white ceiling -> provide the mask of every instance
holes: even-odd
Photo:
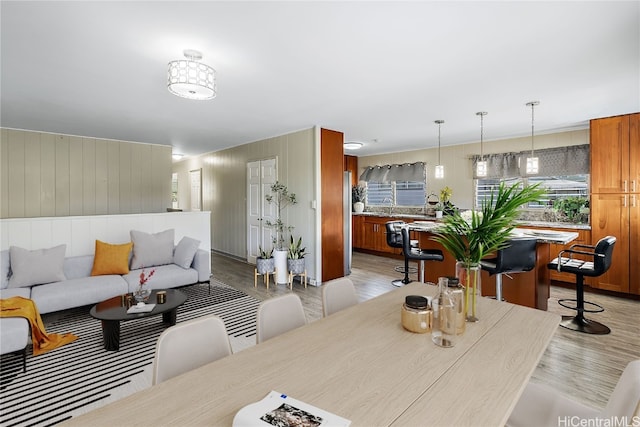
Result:
[[[484,140],[531,135],[531,112],[525,102],[540,100],[535,112],[536,134],[588,127],[588,119],[640,111],[640,1],[463,2],[445,1],[381,2],[165,2],[15,2],[1,1],[1,98],[0,125],[4,127],[170,145],[178,152],[191,155],[214,151],[317,125],[344,132],[346,140],[364,141],[365,147],[353,154],[367,155],[437,146],[437,119],[442,119],[442,145],[451,145],[479,141],[480,122],[475,112],[486,110]],[[167,62],[181,57],[184,49],[201,50],[204,62],[217,69],[218,97],[209,101],[193,101],[174,96],[166,90]]]

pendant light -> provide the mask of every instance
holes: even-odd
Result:
[[[480,116],[481,131],[480,148],[480,158],[477,162],[476,167],[476,177],[487,177],[487,161],[484,160],[483,149],[483,120],[484,116],[488,114],[487,112],[477,112],[476,115]]]
[[[539,101],[531,101],[525,105],[531,107],[531,155],[526,160],[526,174],[528,175],[539,174],[539,158],[534,156],[534,106],[539,105]]]
[[[438,124],[438,163],[435,167],[435,178],[438,179],[443,179],[444,177],[444,167],[441,162],[441,124],[444,123],[444,120],[435,120],[435,123]]]

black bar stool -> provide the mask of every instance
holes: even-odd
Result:
[[[482,270],[488,271],[490,275],[496,275],[496,298],[499,302],[503,300],[502,293],[502,275],[504,274],[510,277],[509,274],[530,271],[536,266],[536,250],[537,238],[513,238],[508,241],[505,247],[496,252],[496,258],[483,259],[480,263]]]
[[[555,269],[559,272],[568,272],[576,275],[576,299],[562,299],[558,301],[561,306],[577,311],[576,316],[563,316],[560,326],[568,329],[591,334],[610,334],[610,329],[603,324],[585,318],[584,313],[595,313],[604,311],[603,307],[594,303],[584,301],[584,276],[591,277],[596,277],[605,273],[611,267],[613,249],[617,239],[612,236],[606,236],[598,241],[596,246],[575,244],[568,249],[560,252],[557,258],[548,264],[548,269]],[[589,259],[588,261],[573,258],[574,254],[582,255]],[[585,304],[596,308],[594,309],[586,309]],[[575,302],[575,306],[567,305],[571,302]],[[569,253],[569,257],[562,256]],[[580,247],[582,250],[575,249]]]
[[[404,225],[401,230],[403,245],[403,252],[405,259],[405,269],[408,268],[409,259],[420,261],[420,282],[425,283],[424,278],[425,266],[424,261],[438,261],[442,262],[444,258],[442,250],[432,249],[411,248],[411,239],[410,239],[408,226]],[[407,284],[411,282],[406,272],[405,277],[402,281],[403,284]]]
[[[398,220],[393,221],[389,221],[385,223],[386,235],[386,241],[388,246],[401,249],[403,248],[402,237],[400,230],[400,228],[406,224],[404,221]],[[417,267],[408,267],[405,262],[405,265],[399,265],[395,267],[395,271],[404,275],[417,273]],[[393,286],[403,286],[403,279],[397,279],[392,281]],[[411,240],[411,247],[417,247],[419,241],[415,240]],[[406,272],[408,268],[408,274]]]

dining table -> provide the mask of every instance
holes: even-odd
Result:
[[[537,365],[560,321],[560,315],[487,298],[478,300],[478,321],[466,324],[465,331],[451,348],[439,347],[432,342],[430,333],[414,333],[404,329],[401,322],[401,311],[407,295],[435,296],[437,286],[413,282],[203,366],[65,422],[67,426],[105,425],[170,426],[232,426],[236,413],[246,406],[262,399],[273,390],[351,421],[351,426],[503,426]],[[257,421],[256,425],[268,425]]]

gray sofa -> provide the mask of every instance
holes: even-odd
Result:
[[[0,298],[4,299],[15,296],[20,296],[31,299],[35,302],[39,312],[43,314],[72,308],[92,305],[109,298],[133,292],[139,287],[140,274],[143,269],[135,269],[124,275],[114,274],[91,276],[95,255],[65,257],[63,263],[64,280],[28,286],[10,287],[11,269],[10,250],[0,251]],[[151,270],[155,270],[152,279],[147,282],[145,287],[152,289],[172,288],[210,281],[210,252],[197,248],[190,265],[184,263],[184,258],[174,260],[173,256],[165,259],[164,264],[151,266],[144,269],[148,275]],[[25,318],[0,318],[0,354],[12,353],[21,351],[25,357],[25,349],[29,336],[29,325]],[[129,260],[130,266],[135,266],[135,254]],[[178,247],[174,247],[172,252],[177,257]],[[34,270],[40,266],[34,265]]]

